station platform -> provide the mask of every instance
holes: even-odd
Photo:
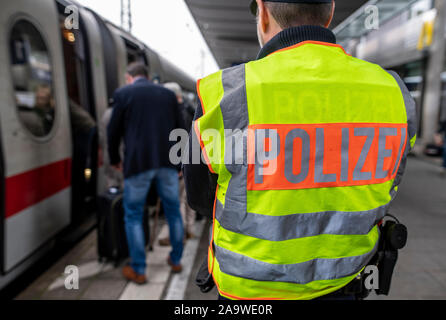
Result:
[[[195,226],[196,237],[186,242],[182,263],[183,267],[183,273],[174,275],[170,273],[170,268],[167,264],[167,258],[171,248],[159,246],[158,240],[168,236],[168,227],[165,220],[160,219],[158,233],[154,243],[153,250],[147,253],[147,269],[146,273],[148,280],[147,284],[139,286],[124,279],[121,273],[122,267],[129,261],[123,261],[117,269],[112,263],[100,263],[97,254],[97,230],[92,231],[74,248],[43,274],[25,290],[17,296],[15,300],[162,300],[201,300],[206,299],[215,300],[217,293],[206,295],[201,294],[199,290],[193,283],[195,275],[203,260],[207,247],[210,221],[204,220],[197,222]],[[66,290],[65,285],[65,276],[64,271],[67,266],[77,266],[79,271],[79,290]]]
[[[98,262],[96,243],[96,231],[91,232],[88,236],[43,274],[25,290],[15,298],[19,300],[217,300],[217,293],[215,289],[210,293],[202,294],[194,283],[195,275],[203,260],[207,249],[210,221],[200,221],[195,224],[197,238],[187,241],[182,263],[184,268],[182,274],[172,275],[166,261],[170,247],[160,247],[155,240],[154,250],[148,253],[147,285],[139,286],[129,283],[121,276],[121,269],[108,264],[102,264]],[[368,300],[407,299],[411,300],[422,299],[446,299],[446,231],[446,178],[440,176],[438,162],[412,157],[409,161],[406,174],[398,196],[390,212],[408,227],[409,235],[407,247],[400,252],[399,260],[395,270],[390,296],[377,296],[372,294]],[[78,266],[80,275],[79,290],[66,290],[64,284],[64,270],[67,265]],[[160,221],[158,238],[163,238],[169,233],[165,221]]]

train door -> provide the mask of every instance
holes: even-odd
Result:
[[[125,75],[128,64],[128,60],[125,42],[120,35],[120,31],[114,26],[109,24],[107,26],[110,31],[115,47],[115,51],[116,55],[115,58],[115,62],[117,66],[117,70],[118,88],[123,86],[126,84],[126,80]]]
[[[151,49],[146,47],[145,51],[147,59],[148,59],[150,67],[150,76],[153,82],[157,83],[161,83],[162,81],[162,77],[161,77],[163,73],[161,62],[156,52],[152,51]]]
[[[106,143],[106,125],[104,121],[104,116],[107,110],[109,101],[107,89],[106,64],[105,57],[109,55],[109,50],[106,55],[105,52],[100,27],[94,15],[91,11],[82,8],[80,11],[83,23],[87,35],[90,59],[91,79],[94,90],[94,95],[95,109],[98,132],[99,144],[97,165],[91,162],[92,167],[97,167],[97,194],[101,194],[106,191],[107,186],[106,175],[104,164],[104,153],[108,150],[103,150]]]
[[[128,65],[134,62],[139,62],[143,63],[147,66],[149,66],[149,61],[144,51],[144,46],[140,42],[121,30],[112,25],[108,25],[109,28],[113,36],[116,47],[116,54],[118,69],[118,74],[121,81],[124,80],[125,85],[125,76]]]
[[[101,108],[100,117],[98,120],[99,127],[100,165],[98,177],[98,192],[102,194],[108,187],[115,186],[122,179],[109,179],[111,170],[109,163],[107,140],[107,126],[112,113],[111,109],[105,110],[109,107],[111,107],[114,93],[117,89],[125,84],[125,70],[127,63],[123,41],[112,32],[113,29],[97,14],[93,11],[86,9],[83,14],[89,15],[91,24],[97,26],[98,30],[97,34],[93,35],[97,42],[101,42],[102,50],[95,50],[94,54],[97,56],[97,60],[102,60],[103,66],[102,76],[105,78],[103,83],[107,105]],[[93,32],[91,26],[87,32]]]
[[[76,225],[83,222],[93,214],[96,208],[97,180],[97,126],[96,107],[92,72],[91,67],[88,37],[84,20],[80,17],[78,29],[72,28],[67,29],[66,24],[65,6],[59,2],[59,27],[62,43],[65,71],[65,75],[67,87],[73,143],[72,174],[72,224]]]
[[[69,114],[66,91],[57,9],[54,0],[41,0],[38,5],[32,0],[2,1],[0,16],[0,128],[4,170],[3,174],[4,190],[1,219],[3,237],[0,244],[2,249],[1,268],[3,273],[7,273],[23,262],[48,241],[70,224],[71,178],[72,153]]]

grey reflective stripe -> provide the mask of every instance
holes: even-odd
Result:
[[[356,137],[361,136],[366,136],[367,138],[360,155],[360,157],[356,166],[353,173],[353,181],[364,181],[372,179],[372,172],[364,172],[362,171],[371,148],[375,134],[375,128],[354,128],[354,134]]]
[[[325,148],[325,139],[324,128],[316,128],[316,143],[315,166],[315,182],[318,183],[337,182],[337,174],[325,174],[323,168],[324,170]]]
[[[260,281],[264,281],[285,282],[299,284],[307,284],[314,281],[339,279],[345,277],[354,275],[360,272],[363,267],[372,259],[376,252],[379,241],[378,240],[373,250],[363,255],[334,259],[316,259],[296,264],[271,264],[254,259],[225,249],[215,245],[215,254],[220,266],[222,272],[232,276]]]
[[[245,75],[245,65],[240,65],[235,67],[227,69],[222,72],[222,82],[224,91],[224,95],[220,103],[220,107],[223,118],[225,133],[225,163],[228,170],[233,174],[240,171],[246,163],[247,148],[246,143],[246,130],[249,124],[249,119],[247,103]],[[243,143],[243,159],[237,159],[239,156],[240,143]],[[237,162],[230,161],[229,157],[236,156]],[[229,143],[235,138],[238,144]],[[234,131],[239,132],[234,135]]]
[[[343,128],[342,131],[342,146],[341,163],[342,161],[341,170],[341,181],[346,183],[349,179],[349,139],[350,129],[348,128]]]
[[[326,234],[337,235],[367,235],[372,229],[387,213],[388,205],[383,206],[372,210],[359,212],[325,212],[298,214],[294,214],[283,216],[272,216],[250,213],[239,212],[236,207],[232,206],[223,208],[223,206],[217,199],[216,208],[216,218],[221,226],[226,230],[237,233],[269,241],[283,241]]]
[[[398,158],[396,166],[393,173],[397,170],[397,174],[395,179],[394,184],[391,190],[391,195],[393,199],[396,195],[396,187],[401,183],[403,175],[404,174],[408,155],[411,149],[410,141],[415,137],[418,131],[418,120],[415,101],[412,96],[407,87],[397,73],[392,71],[387,71],[396,81],[400,89],[404,100],[406,111],[408,128],[404,131],[407,142],[405,150],[401,152],[401,154]],[[405,141],[404,139],[403,145]]]
[[[244,132],[243,136],[238,135],[237,139],[242,139],[244,160],[236,163],[229,162],[225,163],[226,169],[232,174],[225,197],[225,206],[227,210],[235,212],[246,212],[247,202],[247,175],[248,171],[247,156],[247,138],[246,134],[249,123],[249,118],[246,93],[245,70],[245,65],[238,66],[224,70],[222,74],[222,80],[224,91],[224,95],[220,103],[220,108],[222,113],[226,137],[225,136],[225,154],[237,154],[234,145],[226,143],[232,140],[232,136],[228,133],[235,130]]]
[[[305,130],[301,129],[293,129],[287,134],[285,144],[285,176],[287,180],[291,183],[296,184],[303,182],[307,178],[309,173],[310,159],[310,136]],[[294,140],[299,137],[302,141],[301,164],[301,169],[299,174],[297,175],[294,174]]]
[[[245,75],[245,65],[241,65],[222,71],[222,82],[224,90],[224,95],[220,103],[223,115],[223,118],[225,129],[231,129],[233,130],[238,129],[242,130],[248,127],[249,123],[249,120],[247,104],[246,88]]]
[[[243,155],[244,149],[244,139],[245,133],[238,129],[233,130],[231,129],[225,129],[225,146],[234,146],[231,148],[226,148],[224,158],[225,156],[225,164],[231,164],[240,165],[244,163],[245,156]]]
[[[392,155],[392,149],[387,149],[386,147],[387,137],[392,136],[397,136],[398,132],[397,128],[379,128],[379,141],[378,154],[377,165],[375,175],[375,179],[381,179],[386,178],[389,174],[389,170],[383,170],[384,162],[386,158],[390,158]]]
[[[396,72],[392,71],[387,72],[394,77],[400,88],[404,101],[406,110],[408,127],[408,137],[410,141],[417,133],[418,129],[418,120],[416,107],[416,103],[414,99],[403,81]],[[410,150],[410,145],[409,148]]]

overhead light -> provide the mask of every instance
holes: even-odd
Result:
[[[68,41],[72,43],[74,43],[76,40],[74,33],[68,30],[64,30],[63,34],[65,39]]]

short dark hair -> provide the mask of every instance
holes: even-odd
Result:
[[[332,9],[332,3],[313,4],[295,3],[286,3],[270,2],[266,1],[265,5],[273,17],[282,29],[285,29],[297,26],[306,25],[315,25],[324,26],[330,20]]]
[[[127,68],[127,73],[132,77],[134,77],[143,76],[147,78],[149,75],[149,71],[148,67],[144,64],[140,62],[132,62]]]

